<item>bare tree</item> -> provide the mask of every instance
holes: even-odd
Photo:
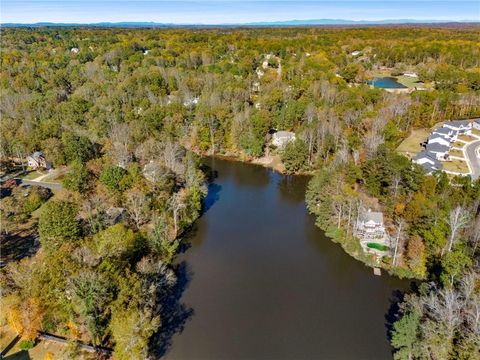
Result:
[[[174,227],[174,236],[176,237],[178,233],[178,220],[179,212],[180,210],[185,208],[186,206],[183,193],[180,191],[181,192],[174,193],[170,201],[170,206],[172,210],[173,215]]]
[[[126,203],[128,212],[132,220],[138,229],[147,219],[149,211],[148,204],[148,200],[144,192],[138,189],[133,188],[126,193]]]
[[[445,250],[449,252],[451,251],[456,240],[457,240],[458,232],[465,227],[468,223],[470,219],[470,215],[469,215],[468,211],[459,205],[454,209],[450,211],[449,218],[447,221],[450,227],[450,236],[448,240],[447,247],[442,250],[442,256],[445,252]]]
[[[400,218],[400,220],[398,221],[396,226],[397,232],[395,239],[394,250],[394,254],[392,264],[394,267],[396,264],[397,257],[398,251],[398,247],[402,234],[402,229],[404,225],[404,220]]]
[[[392,180],[392,183],[391,187],[393,191],[393,196],[397,198],[399,186],[402,180],[400,175],[399,174],[395,174]]]
[[[477,215],[477,216],[473,225],[470,230],[470,233],[469,240],[473,247],[473,252],[475,255],[476,249],[477,251],[478,244],[480,241],[480,215]]]
[[[125,168],[128,163],[132,160],[130,149],[130,130],[128,124],[123,123],[121,124],[116,124],[111,128],[109,136],[111,140],[112,146],[110,150],[110,154],[112,158],[116,161],[117,165]]]

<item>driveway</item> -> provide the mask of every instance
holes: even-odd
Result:
[[[472,170],[472,179],[475,180],[480,177],[480,155],[478,155],[477,150],[480,150],[480,140],[477,140],[466,145],[464,151],[468,162],[469,162],[471,170]]]
[[[28,186],[26,185],[33,186],[39,186],[51,189],[52,190],[58,190],[62,188],[62,184],[60,183],[54,183],[38,181],[22,179],[20,178],[15,178],[15,180],[19,181],[20,186]]]

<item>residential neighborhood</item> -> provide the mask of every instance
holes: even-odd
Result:
[[[480,177],[480,119],[470,119],[468,120],[458,120],[448,121],[441,125],[433,129],[423,145],[425,149],[412,157],[412,161],[422,166],[428,174],[440,170],[452,175],[470,176],[474,180]]]

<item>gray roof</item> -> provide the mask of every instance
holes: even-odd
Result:
[[[363,211],[360,216],[361,221],[366,222],[373,220],[375,223],[383,223],[383,213],[381,212],[373,212],[369,210],[365,211]]]
[[[448,128],[442,127],[443,128],[438,128],[434,130],[434,133],[443,134],[447,135],[453,131],[455,130],[453,130]]]
[[[428,143],[426,146],[426,150],[429,152],[448,152],[450,148],[448,146],[437,143]]]
[[[449,121],[445,122],[445,125],[456,126],[462,126],[460,125],[466,126],[468,125],[470,121],[468,120],[452,120],[454,121]]]
[[[439,138],[443,139],[447,141],[451,141],[448,139],[447,139],[445,135],[436,133],[431,134],[428,138],[428,142],[429,141],[433,139]]]
[[[43,153],[41,151],[37,151],[33,153],[32,156],[33,158],[37,158],[43,156]]]
[[[474,122],[478,124],[480,124],[480,118],[476,119],[474,119]]]
[[[427,158],[434,163],[430,166],[434,166],[438,168],[441,168],[441,162],[436,158],[435,154],[431,153],[427,151],[422,151],[413,157],[413,159],[414,161],[419,160],[423,158]]]
[[[442,169],[440,168],[442,167],[438,168],[428,163],[421,164],[422,168],[423,167],[427,174],[429,174],[435,172],[437,170]]]

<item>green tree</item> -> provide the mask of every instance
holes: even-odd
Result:
[[[60,247],[65,242],[73,241],[78,238],[80,231],[78,223],[76,219],[77,213],[77,207],[73,204],[69,202],[58,200],[53,200],[48,202],[42,207],[39,222],[39,229],[40,241],[44,249],[49,252],[54,251]]]
[[[394,356],[394,360],[409,360],[413,358],[416,342],[417,344],[417,335],[420,322],[420,318],[416,312],[408,312],[402,316],[399,320],[394,323],[391,342],[393,347],[396,349]]]
[[[71,165],[70,170],[65,176],[63,181],[63,185],[68,189],[72,191],[76,191],[82,193],[86,192],[88,190],[89,180],[89,175],[88,171],[86,167],[83,163],[78,160],[74,160]]]
[[[74,161],[78,161],[82,163],[86,162],[93,157],[94,153],[94,149],[93,145],[87,137],[83,136],[76,136],[71,133],[65,133],[62,138],[66,160],[69,164]]]
[[[306,144],[301,140],[297,140],[288,143],[285,147],[281,153],[281,159],[284,164],[287,171],[291,173],[297,172],[306,169],[308,156],[308,148]]]
[[[103,171],[100,176],[100,181],[112,191],[116,191],[123,190],[122,185],[122,181],[127,174],[128,174],[126,170],[120,167],[116,166],[107,166]]]

